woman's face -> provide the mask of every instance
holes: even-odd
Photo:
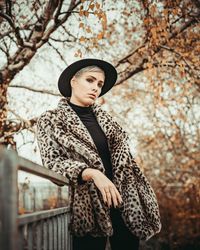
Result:
[[[104,83],[104,74],[101,72],[93,72],[87,71],[89,72],[83,72],[80,76],[76,77],[74,76],[71,80],[72,94],[70,99],[70,103],[71,102],[80,106],[89,106],[93,104],[100,94]]]

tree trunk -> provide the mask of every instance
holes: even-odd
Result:
[[[2,77],[1,77],[0,94],[0,145],[8,146],[9,145],[14,149],[16,149],[16,143],[14,140],[13,135],[10,131],[10,125],[11,125],[9,121],[7,121],[7,113],[8,115],[7,106],[8,106],[7,93],[8,85],[4,83]]]

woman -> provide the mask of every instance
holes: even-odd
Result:
[[[64,97],[60,101],[56,109],[47,111],[41,115],[37,123],[37,136],[43,164],[50,169],[65,176],[69,179],[71,187],[71,198],[70,202],[71,212],[71,232],[73,235],[73,250],[104,250],[106,245],[107,238],[109,238],[112,250],[117,250],[124,249],[128,250],[138,249],[139,245],[139,240],[147,240],[155,234],[159,232],[161,227],[159,211],[156,197],[149,183],[139,168],[130,152],[127,133],[122,128],[101,106],[95,103],[96,99],[109,91],[115,84],[117,77],[116,69],[109,63],[105,61],[96,59],[84,59],[76,62],[67,67],[62,73],[58,82],[58,87],[61,93]]]

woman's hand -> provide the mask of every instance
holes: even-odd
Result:
[[[112,201],[115,208],[117,206],[122,202],[122,198],[120,194],[115,186],[112,181],[109,180],[101,171],[94,169],[90,168],[86,168],[82,173],[82,179],[86,181],[92,179],[97,187],[100,191],[103,197],[104,202],[108,204],[109,208],[112,204]]]

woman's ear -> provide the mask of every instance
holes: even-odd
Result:
[[[76,80],[74,76],[73,76],[71,80],[70,81],[71,86],[72,88]]]

